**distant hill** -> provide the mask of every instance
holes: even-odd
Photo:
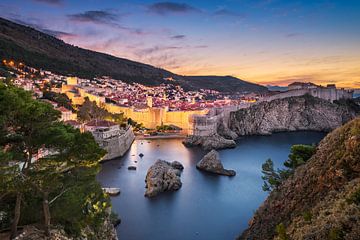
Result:
[[[97,76],[109,76],[130,83],[134,82],[146,85],[158,85],[162,83],[170,83],[163,78],[173,78],[177,84],[188,90],[196,90],[202,88],[212,89],[220,91],[233,92],[263,92],[268,90],[265,87],[247,82],[241,80],[233,77],[219,77],[215,76],[197,77],[187,77],[178,75],[163,69],[157,68],[149,65],[110,55],[81,48],[68,44],[61,40],[30,27],[24,26],[2,18],[0,18],[0,57],[3,59],[13,59],[16,61],[21,61],[32,67],[46,69],[58,74],[69,75],[75,75],[80,77],[89,78]]]
[[[278,91],[283,92],[288,90],[288,87],[281,86],[271,85],[266,85],[267,89],[270,91]]]
[[[208,89],[215,89],[221,92],[240,92],[244,91],[251,92],[266,92],[267,88],[263,86],[245,81],[231,76],[183,76],[190,86],[195,89],[205,88]]]

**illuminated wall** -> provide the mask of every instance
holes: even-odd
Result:
[[[77,85],[78,84],[78,80],[77,77],[67,77],[67,85]]]
[[[87,92],[83,89],[82,88],[78,88],[79,95],[84,98],[88,97],[90,101],[95,101],[99,106],[101,103],[105,103],[105,97],[101,97]]]
[[[123,107],[108,103],[105,103],[105,98],[87,92],[83,89],[68,85],[62,85],[62,93],[64,93],[72,100],[73,104],[79,105],[83,104],[85,97],[88,97],[90,101],[95,101],[99,105],[101,105],[106,108],[106,110],[112,113],[124,113],[125,116],[139,123],[142,123],[146,128],[153,129],[163,124],[166,125],[174,125],[182,129],[182,133],[189,134],[193,128],[191,125],[190,117],[194,114],[200,115],[204,115],[208,113],[207,109],[192,111],[168,111],[164,108],[154,108],[136,109],[132,107]]]
[[[123,112],[126,117],[130,118],[135,121],[143,124],[147,128],[153,129],[162,124],[167,125],[174,125],[178,127],[183,129],[183,134],[188,134],[190,129],[192,129],[190,120],[190,116],[194,114],[203,115],[207,114],[208,110],[206,109],[202,110],[190,111],[167,111],[163,108],[149,108],[141,110],[135,110],[134,108],[126,107],[122,107],[112,104],[105,104],[105,108],[112,113],[118,113]]]

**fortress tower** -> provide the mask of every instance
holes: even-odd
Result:
[[[67,77],[67,85],[74,86],[72,85],[77,85],[78,84],[78,80],[77,77]]]
[[[153,98],[151,96],[147,96],[147,106],[150,108],[154,107],[153,106]]]

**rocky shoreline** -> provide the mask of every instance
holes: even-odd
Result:
[[[84,240],[88,239],[99,240],[118,240],[117,231],[116,233],[115,224],[120,222],[118,221],[114,223],[111,219],[110,214],[111,210],[109,207],[109,215],[105,219],[99,231],[94,231],[90,226],[86,226],[82,231],[81,236],[77,237],[71,236],[65,232],[64,228],[60,225],[55,225],[51,227],[50,232],[50,236],[46,236],[44,229],[40,227],[36,224],[23,226],[21,232],[15,239],[37,240],[41,239],[68,240],[77,240],[79,239]],[[0,233],[0,239],[10,239],[10,233]]]
[[[215,135],[207,136],[193,136],[195,135],[188,136],[185,140],[184,138],[183,144],[187,147],[201,146],[204,150],[221,149],[231,148],[235,148],[236,147],[236,143],[235,141],[231,139],[227,139],[217,134],[213,134]]]
[[[194,135],[188,136],[184,139],[183,144],[187,147],[199,146],[206,150],[233,148],[237,146],[235,140],[242,136],[253,135],[269,135],[276,132],[307,131],[317,131],[328,132],[336,128],[353,119],[360,114],[360,106],[350,101],[337,101],[333,103],[325,100],[308,95],[293,97],[278,99],[268,102],[261,102],[253,105],[248,108],[244,108],[230,113],[230,117],[228,125],[226,127],[222,121],[218,123],[215,134],[208,136],[198,136]]]

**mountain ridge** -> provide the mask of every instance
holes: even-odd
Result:
[[[66,43],[62,40],[31,27],[22,25],[0,17],[0,57],[3,59],[13,59],[17,61],[21,61],[32,67],[45,69],[58,74],[67,75],[74,75],[86,78],[92,78],[98,76],[108,76],[129,83],[135,82],[150,86],[154,86],[164,83],[170,83],[164,78],[173,78],[177,84],[181,86],[186,90],[198,90],[201,88],[211,89],[223,92],[249,92],[251,91],[261,93],[267,91],[266,87],[229,76],[194,76],[182,76],[160,68],[123,58],[113,56],[109,54],[94,51],[82,48]]]

